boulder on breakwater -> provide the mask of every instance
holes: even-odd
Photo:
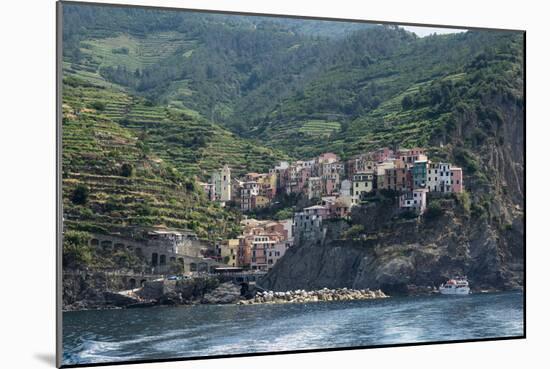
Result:
[[[253,299],[245,300],[241,300],[237,303],[241,305],[268,303],[266,304],[289,303],[300,303],[324,301],[343,301],[364,300],[390,297],[380,290],[368,290],[370,289],[357,290],[344,288],[336,289],[331,289],[325,288],[318,290],[311,291],[299,290],[280,292],[266,291],[257,293]]]
[[[241,287],[230,282],[226,282],[221,284],[214,290],[204,295],[200,303],[207,304],[225,304],[236,303],[240,299],[241,293]]]

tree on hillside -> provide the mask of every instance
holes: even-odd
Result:
[[[62,260],[64,269],[76,269],[88,267],[91,265],[93,257],[93,252],[91,248],[88,244],[89,235],[84,232],[68,231],[64,234],[63,251],[63,256]]]
[[[121,176],[128,177],[132,177],[133,173],[134,173],[134,169],[132,165],[128,163],[123,163],[125,164],[122,164],[120,172]]]
[[[87,203],[89,195],[89,189],[86,185],[80,184],[78,185],[77,185],[72,194],[70,198],[73,203],[74,204],[79,205],[83,205]]]
[[[94,101],[91,105],[92,108],[96,110],[101,111],[105,110],[106,106],[106,104],[104,102],[100,101]]]

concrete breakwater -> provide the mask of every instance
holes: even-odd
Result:
[[[257,292],[254,298],[247,300],[241,300],[236,303],[241,305],[269,303],[273,304],[282,303],[300,303],[324,301],[341,301],[364,300],[390,297],[380,290],[357,290],[344,288],[336,289],[331,289],[325,288],[323,289],[311,291],[299,290],[280,292],[267,291],[263,292]]]

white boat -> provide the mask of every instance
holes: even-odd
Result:
[[[466,277],[461,277],[457,276],[457,277],[450,279],[439,287],[439,293],[446,295],[468,295],[470,292],[469,284]]]

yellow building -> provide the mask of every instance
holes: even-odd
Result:
[[[373,183],[374,185],[374,173],[371,169],[363,172],[357,173],[353,176],[352,187],[352,195],[359,198],[366,193],[371,192],[374,188]]]
[[[224,241],[219,244],[218,249],[218,254],[220,257],[221,261],[229,266],[236,267],[237,265],[237,254],[239,246],[239,239],[230,239]]]
[[[256,204],[255,202],[256,207],[265,207],[269,205],[270,201],[270,200],[268,197],[259,195],[257,196],[256,197]]]

